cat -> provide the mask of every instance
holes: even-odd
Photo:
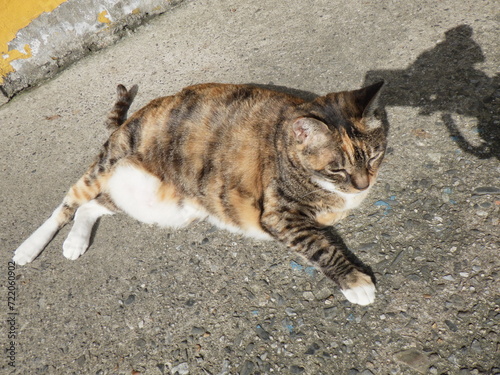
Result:
[[[118,99],[106,122],[112,133],[89,169],[71,188],[61,203],[52,214],[15,252],[13,259],[20,266],[34,260],[58,231],[74,217],[74,224],[63,245],[63,256],[75,260],[86,251],[93,226],[99,217],[122,211],[142,222],[167,227],[181,228],[194,221],[207,219],[221,228],[262,239],[276,239],[304,257],[340,286],[341,291],[350,302],[362,305],[372,303],[375,298],[375,279],[370,269],[354,257],[338,236],[332,234],[331,226],[360,204],[373,186],[386,149],[387,129],[377,109],[376,103],[383,81],[361,89],[328,94],[309,101],[287,93],[256,86],[208,83],[187,87],[175,95],[155,99],[127,119],[127,112],[137,92],[137,85],[128,90],[122,84],[117,87]]]

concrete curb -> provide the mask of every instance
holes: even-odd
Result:
[[[60,71],[89,53],[111,45],[150,18],[166,12],[185,0],[51,0],[42,5],[33,0],[27,0],[22,4],[15,2],[6,2],[0,15],[0,50],[1,54],[0,65],[0,105],[7,103],[15,94],[27,88],[37,85],[44,80],[52,78]]]

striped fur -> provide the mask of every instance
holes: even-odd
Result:
[[[387,130],[378,117],[374,107],[375,99],[382,85],[380,83],[358,90],[328,94],[309,102],[287,94],[246,85],[205,84],[188,87],[176,95],[155,99],[126,120],[127,112],[137,92],[137,85],[127,91],[123,85],[118,86],[118,98],[106,124],[113,132],[90,168],[69,191],[62,203],[48,220],[16,250],[14,260],[19,264],[30,262],[40,253],[56,232],[76,214],[74,227],[65,243],[64,255],[74,260],[86,250],[91,229],[97,217],[122,210],[139,220],[165,226],[180,227],[196,220],[208,219],[224,228],[260,238],[274,238],[305,257],[339,285],[347,298],[354,303],[365,304],[373,302],[375,289],[372,272],[348,251],[340,238],[333,233],[331,226],[360,204],[374,183],[385,152]]]

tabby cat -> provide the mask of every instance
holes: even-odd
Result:
[[[93,164],[68,192],[61,204],[52,214],[15,252],[13,259],[19,266],[30,262],[42,251],[58,230],[74,217],[74,224],[63,245],[63,255],[69,259],[76,259],[86,251],[93,226],[99,217],[123,211],[141,222],[179,228],[194,221],[206,219],[222,228],[262,239],[277,239],[306,258],[339,285],[347,300],[362,305],[372,303],[375,297],[374,274],[348,251],[340,238],[332,234],[332,225],[361,203],[374,183],[385,152],[387,130],[375,108],[375,100],[383,82],[357,90],[333,93],[308,101],[286,93],[249,85],[204,84],[187,87],[176,95],[155,99],[127,119],[127,112],[137,92],[137,85],[128,90],[123,85],[118,85],[118,99],[106,123],[112,132]]]

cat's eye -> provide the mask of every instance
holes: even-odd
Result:
[[[340,176],[346,179],[349,175],[347,171],[344,169],[331,169],[327,171],[330,173],[328,174]]]

